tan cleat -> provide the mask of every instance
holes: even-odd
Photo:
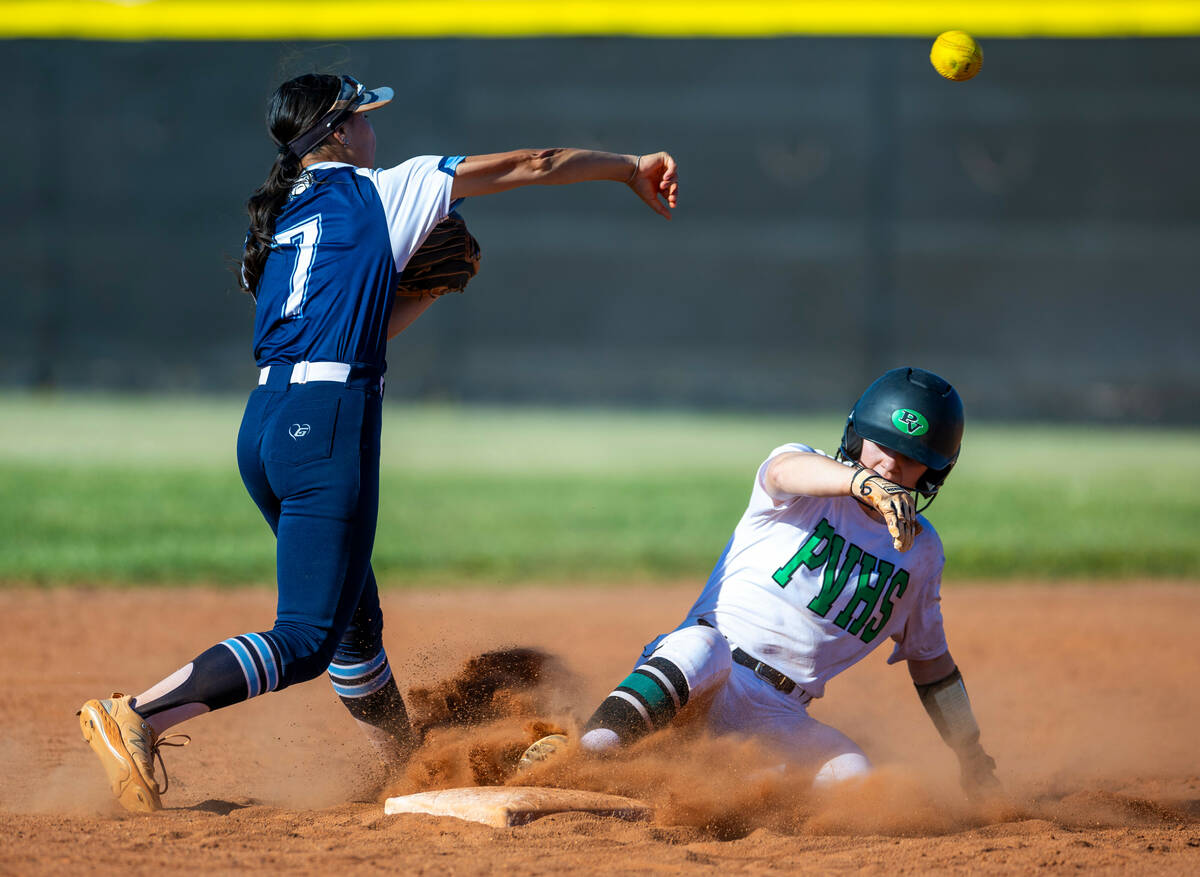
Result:
[[[519,760],[517,768],[518,772],[527,770],[536,765],[558,756],[567,750],[569,740],[564,734],[552,734],[543,737],[536,741],[527,748]]]
[[[167,790],[167,779],[164,765],[164,783],[161,788],[155,779],[153,761],[156,755],[163,764],[158,749],[161,745],[184,745],[191,740],[185,735],[167,735],[171,738],[185,738],[183,743],[166,743],[167,738],[158,739],[153,730],[129,704],[131,697],[115,692],[110,699],[95,699],[87,701],[77,713],[84,739],[98,756],[108,777],[114,793],[123,807],[133,812],[153,812],[162,809],[160,795]]]

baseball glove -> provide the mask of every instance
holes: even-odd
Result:
[[[436,225],[423,243],[410,258],[399,278],[396,294],[403,296],[438,296],[451,292],[461,293],[478,271],[481,254],[479,244],[468,230],[465,222],[459,214],[452,212]]]

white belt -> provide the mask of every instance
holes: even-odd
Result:
[[[327,381],[344,383],[349,376],[351,369],[351,364],[332,362],[319,362],[301,361],[291,366],[290,383],[306,383],[312,381]],[[266,384],[272,368],[286,368],[286,366],[267,366],[260,369],[259,386]]]

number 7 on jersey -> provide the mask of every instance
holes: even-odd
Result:
[[[286,230],[277,233],[273,238],[276,245],[290,244],[297,248],[297,257],[291,276],[288,295],[282,311],[282,318],[297,318],[303,315],[302,309],[315,256],[315,248],[320,238],[321,224],[321,215],[317,214],[311,218]]]

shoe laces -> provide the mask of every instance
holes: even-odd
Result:
[[[157,758],[159,767],[162,773],[162,783],[158,790],[159,795],[165,793],[169,787],[169,779],[160,750],[162,746],[179,747],[187,746],[191,741],[190,735],[182,733],[165,734],[154,742],[151,748],[152,758]],[[157,778],[154,782],[158,785]]]

